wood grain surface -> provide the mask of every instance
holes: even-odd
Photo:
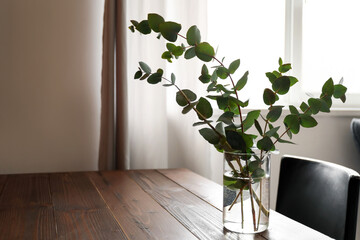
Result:
[[[262,240],[266,239],[275,240],[289,239],[296,240],[311,239],[322,240],[331,239],[324,235],[271,210],[270,219],[270,226],[268,230],[259,234],[238,234],[224,230],[222,223],[222,190],[221,186],[186,169],[165,169],[161,170],[142,170],[36,174],[0,175],[0,240],[27,239],[77,239],[91,240],[114,239],[132,239],[136,240],[151,239],[191,240],[196,239]]]

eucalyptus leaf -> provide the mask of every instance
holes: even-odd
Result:
[[[299,115],[300,114],[296,107],[292,105],[291,106],[290,104],[289,109],[292,114]]]
[[[139,31],[139,32],[146,35],[146,34],[150,34],[151,33],[151,29],[147,20],[144,20],[142,21],[134,27]]]
[[[273,83],[277,78],[278,77],[274,74],[270,72],[267,72],[266,75],[270,82]]]
[[[147,64],[143,62],[139,62],[140,68],[146,73],[150,74],[151,73],[151,69]]]
[[[256,128],[260,135],[263,135],[263,131],[260,124],[259,123],[255,118],[254,123],[254,124]]]
[[[274,145],[271,139],[269,138],[271,137],[266,136],[264,137],[260,140],[257,143],[257,148],[261,150],[267,151],[271,151],[270,150],[274,149]]]
[[[171,73],[171,83],[174,84],[175,84],[176,77],[175,77],[174,73]]]
[[[270,89],[266,88],[264,91],[263,96],[263,100],[266,105],[271,105],[275,103],[276,99],[276,94]]]
[[[300,109],[305,113],[307,113],[309,108],[309,106],[304,102],[302,102],[300,106]]]
[[[272,128],[264,134],[269,137],[273,137],[273,136],[277,135],[277,131],[278,131],[280,127],[278,126],[279,127]]]
[[[219,121],[224,122],[224,123],[229,125],[233,123],[234,113],[232,112],[226,112],[224,113],[219,117],[217,121]]]
[[[317,114],[320,110],[322,106],[322,104],[320,100],[321,99],[311,98],[308,101],[308,103],[311,109],[310,109],[313,114]]]
[[[154,13],[150,13],[149,15],[148,13],[148,22],[151,29],[155,32],[160,32],[160,30],[159,25],[165,21],[163,17],[159,15]]]
[[[216,144],[219,143],[220,139],[220,136],[212,129],[208,128],[204,128],[199,130],[200,133],[205,139],[206,140],[210,143],[212,144]]]
[[[332,96],[334,93],[334,83],[332,78],[331,78],[327,80],[324,84],[322,88],[322,94],[327,94],[325,95]]]
[[[270,109],[269,113],[267,114],[266,119],[270,121],[270,122],[274,122],[278,120],[281,115],[283,106],[272,106]]]
[[[134,79],[138,79],[141,78],[142,74],[142,71],[140,70],[136,72],[134,76]]]
[[[215,54],[213,47],[208,43],[207,42],[203,42],[198,44],[195,46],[195,53],[198,58],[203,61],[208,62],[212,60]]]
[[[347,90],[348,89],[344,86],[340,84],[336,84],[335,86],[334,84],[334,95],[333,93],[334,98],[340,98],[345,95],[345,94]]]
[[[224,67],[219,67],[216,71],[218,77],[222,79],[226,79],[227,78],[229,74],[229,70]]]
[[[228,69],[230,74],[234,74],[236,70],[237,70],[240,65],[240,59],[238,59],[234,61],[230,64]]]
[[[290,81],[289,77],[285,76],[283,76],[278,78],[273,82],[272,87],[272,89],[277,93],[281,95],[282,95],[286,94],[289,90],[290,86]]]
[[[198,101],[194,102],[193,102],[183,108],[182,113],[183,114],[185,114],[192,110],[198,103]]]
[[[284,64],[280,66],[278,70],[280,71],[278,72],[284,73],[288,72],[292,67],[291,68],[291,64]]]
[[[184,54],[185,59],[190,59],[195,57],[196,56],[195,51],[195,47],[193,47],[189,48],[187,51],[186,49],[185,56]]]
[[[195,93],[194,94],[191,90],[185,89],[183,90],[181,90],[176,93],[176,101],[179,105],[184,107],[184,106],[188,105],[188,101],[195,101],[197,97]]]
[[[248,112],[244,121],[243,122],[243,130],[246,131],[254,124],[254,121],[258,118],[260,114],[260,110],[254,110],[249,112]]]
[[[181,29],[181,25],[177,23],[173,22],[164,22],[159,24],[159,29],[163,37],[167,40],[171,42],[175,42],[177,39],[178,33],[179,33]]]
[[[287,128],[288,127],[289,127],[291,132],[295,134],[297,134],[299,132],[300,128],[300,120],[298,116],[293,114],[292,114],[285,116],[284,122]]]
[[[243,76],[239,79],[235,86],[235,88],[238,92],[239,91],[246,85],[248,79],[248,75],[249,73],[250,72],[246,71]]]
[[[201,115],[205,117],[205,119],[207,119],[211,117],[213,113],[213,110],[210,103],[205,98],[201,97],[199,100],[198,105],[197,103],[196,108],[201,114]],[[200,116],[198,117],[202,120],[203,120]]]
[[[302,127],[309,128],[315,127],[318,123],[317,122],[312,116],[305,114],[301,114],[300,117],[300,123]]]
[[[197,44],[199,44],[201,41],[201,35],[199,30],[195,24],[194,26],[190,27],[187,32],[187,36],[186,34],[188,44],[194,46]]]

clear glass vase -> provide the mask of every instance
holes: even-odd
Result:
[[[270,153],[257,150],[252,153],[238,153],[224,152],[223,188],[223,223],[225,228],[233,232],[246,233],[255,233],[264,231],[268,228],[269,218],[270,192]]]

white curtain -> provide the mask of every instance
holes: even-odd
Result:
[[[216,180],[221,174],[221,154],[215,154],[216,159],[212,160],[213,153],[212,146],[202,138],[197,129],[191,125],[198,120],[196,115],[193,111],[185,115],[181,113],[182,108],[175,101],[176,88],[163,88],[161,84],[151,85],[146,82],[132,79],[137,70],[139,61],[145,61],[154,71],[158,68],[164,68],[166,76],[170,77],[171,72],[176,75],[176,81],[180,88],[192,89],[199,97],[206,94],[206,87],[198,80],[201,70],[202,63],[196,59],[188,61],[182,57],[172,63],[167,63],[161,58],[161,54],[166,50],[165,41],[156,39],[156,34],[148,35],[142,35],[128,31],[128,93],[130,161],[130,168],[134,169],[143,168],[166,168],[185,167],[206,177]],[[142,20],[147,18],[147,13],[153,12],[161,15],[168,21],[174,21],[182,24],[181,34],[185,35],[188,28],[196,24],[201,32],[202,38],[205,42],[207,29],[206,23],[207,17],[207,7],[206,0],[154,0],[150,1],[142,0],[128,0],[127,5],[127,20]],[[182,43],[179,38],[177,44]]]

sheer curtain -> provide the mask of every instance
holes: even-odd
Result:
[[[150,85],[144,81],[134,80],[133,76],[137,70],[139,61],[144,61],[153,69],[164,68],[166,77],[175,74],[179,87],[191,89],[199,95],[206,94],[205,87],[198,79],[203,64],[195,59],[188,61],[182,57],[172,63],[168,63],[160,57],[166,48],[165,43],[162,39],[158,40],[155,35],[142,35],[128,31],[127,38],[128,103],[129,154],[130,160],[130,168],[163,168],[186,167],[208,178],[213,178],[221,165],[221,161],[212,160],[210,145],[200,135],[197,128],[191,125],[197,121],[197,116],[192,111],[186,115],[181,114],[182,107],[178,106],[175,100],[176,88],[163,88],[161,84]],[[127,5],[127,20],[142,20],[147,18],[147,13],[152,12],[162,15],[167,20],[182,23],[181,33],[185,35],[188,28],[193,25],[197,25],[201,31],[202,39],[206,40],[206,33],[207,7],[206,0],[195,1],[187,0],[128,0]],[[177,43],[181,43],[180,38]]]

